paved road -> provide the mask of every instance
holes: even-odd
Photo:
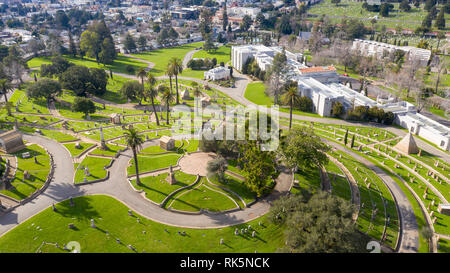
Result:
[[[287,172],[281,172],[274,190],[271,194],[260,200],[249,208],[233,212],[218,214],[210,214],[190,215],[171,212],[149,202],[139,193],[135,191],[127,181],[126,171],[132,155],[131,149],[124,152],[114,163],[110,169],[110,179],[104,182],[77,186],[73,185],[74,170],[72,160],[68,151],[60,144],[52,140],[39,136],[24,135],[24,139],[32,143],[36,143],[46,148],[52,154],[56,164],[54,178],[44,192],[29,202],[0,217],[0,235],[4,234],[19,224],[36,214],[49,207],[54,203],[60,202],[69,198],[86,195],[109,195],[123,203],[139,214],[157,222],[169,225],[190,228],[219,228],[247,222],[266,214],[269,210],[272,201],[289,192],[292,182],[292,176]],[[146,143],[145,147],[150,144]]]
[[[391,192],[398,209],[401,229],[398,252],[417,252],[419,244],[419,234],[418,227],[414,211],[408,199],[402,190],[390,176],[367,159],[337,143],[323,139],[328,144],[341,151],[346,153],[371,169],[385,184]]]
[[[269,210],[270,202],[288,191],[292,182],[291,176],[285,172],[281,172],[274,192],[266,198],[261,200],[250,208],[235,212],[216,215],[192,215],[176,214],[176,218],[173,213],[151,204],[138,193],[133,190],[126,180],[126,170],[131,154],[129,150],[119,157],[110,169],[111,175],[109,180],[101,183],[91,184],[78,187],[73,186],[73,180],[74,173],[72,160],[66,149],[52,140],[37,136],[25,136],[25,140],[42,145],[54,156],[56,167],[54,178],[47,189],[40,195],[31,201],[0,218],[0,235],[4,233],[23,221],[55,203],[71,197],[95,194],[104,194],[112,196],[119,200],[141,215],[158,222],[170,225],[195,228],[214,228],[228,226],[246,222],[265,214]],[[381,177],[393,194],[399,207],[402,231],[400,246],[400,251],[404,252],[413,251],[418,248],[418,228],[412,208],[404,194],[395,182],[390,177],[364,158],[350,151],[345,151],[372,169]],[[236,79],[236,88],[225,88],[209,83],[207,84],[217,89],[244,105],[258,106],[244,98],[244,93],[247,85],[250,81],[247,77],[234,71]],[[378,124],[352,123],[342,120],[330,119],[297,115],[293,115],[294,119],[334,124],[370,126],[384,128],[402,137],[406,132],[397,128],[384,126]],[[450,155],[419,139],[415,139],[419,146],[425,150],[440,156],[445,160],[450,161]],[[184,77],[178,77],[182,79],[192,80],[204,84],[206,81]],[[124,77],[136,79],[136,76],[118,73],[114,73]],[[289,117],[289,113],[279,112],[280,117]],[[146,61],[151,69],[152,63]],[[338,145],[339,149],[346,149]],[[163,76],[158,79],[168,78]]]

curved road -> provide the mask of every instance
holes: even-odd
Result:
[[[131,151],[126,151],[116,160],[110,169],[110,179],[104,182],[79,186],[73,186],[74,170],[72,160],[67,150],[60,144],[55,145],[55,141],[38,136],[31,136],[25,135],[24,139],[30,142],[39,144],[47,149],[53,155],[56,166],[53,180],[45,191],[34,199],[0,218],[0,235],[2,235],[20,223],[50,206],[54,203],[73,197],[85,195],[102,194],[109,195],[119,200],[141,215],[160,223],[188,228],[215,228],[233,225],[249,221],[267,213],[270,206],[270,202],[288,191],[292,182],[291,176],[287,172],[282,172],[279,177],[274,192],[267,197],[262,199],[251,207],[235,212],[220,214],[185,215],[168,211],[145,200],[141,194],[133,190],[127,181],[126,171],[131,155]],[[345,151],[376,172],[388,186],[397,202],[401,219],[400,252],[409,252],[418,250],[418,228],[411,205],[402,191],[392,179],[380,169],[364,158],[334,143],[329,143],[337,148]],[[226,94],[243,105],[258,106],[244,98],[246,86],[251,80],[235,71],[236,83],[236,88],[224,88],[211,83],[207,84]],[[368,123],[352,123],[342,120],[293,115],[293,119],[334,124],[368,126]],[[424,149],[441,157],[445,160],[450,161],[450,155],[440,150],[419,139],[415,139],[419,146]],[[369,126],[383,128],[401,136],[407,134],[404,130],[377,124],[370,124]],[[186,77],[178,77],[182,79],[192,80],[203,84],[208,83],[203,80]],[[135,76],[119,73],[114,73],[124,77],[136,79]],[[148,64],[148,70],[153,67],[153,63],[139,59]],[[279,112],[280,116],[288,118],[289,113]],[[162,75],[159,79],[168,78]]]
[[[277,179],[277,183],[273,192],[250,207],[242,210],[227,213],[190,215],[171,212],[149,202],[139,193],[133,190],[131,185],[127,181],[126,171],[132,155],[131,149],[123,153],[115,161],[110,169],[110,177],[107,181],[79,186],[73,185],[74,170],[72,159],[68,151],[60,144],[55,141],[39,136],[24,135],[24,140],[44,146],[53,156],[55,163],[54,177],[45,191],[34,199],[6,214],[0,218],[0,235],[4,234],[27,219],[56,203],[77,196],[102,194],[112,196],[126,205],[139,214],[159,223],[188,228],[219,228],[247,222],[266,214],[272,201],[289,192],[292,182],[292,176],[284,170]]]

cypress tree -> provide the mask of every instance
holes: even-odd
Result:
[[[347,145],[348,139],[348,130],[347,128],[344,138],[344,144]]]
[[[355,147],[354,146],[355,135],[353,133],[351,143],[351,148]]]

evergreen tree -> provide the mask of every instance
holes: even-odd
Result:
[[[445,23],[446,25],[444,14],[444,9],[441,9],[441,10],[438,15],[435,22],[435,27],[436,27],[441,30],[444,29],[445,29]]]

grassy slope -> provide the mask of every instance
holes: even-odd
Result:
[[[99,253],[124,252],[133,252],[126,246],[131,244],[140,252],[213,252],[244,252],[253,253],[256,249],[259,253],[266,252],[273,252],[278,248],[282,246],[284,242],[282,228],[269,224],[266,219],[262,217],[248,223],[227,228],[215,229],[184,229],[160,224],[146,219],[138,215],[141,221],[137,223],[136,218],[128,216],[128,207],[108,196],[87,196],[74,199],[75,206],[71,207],[68,200],[56,205],[58,212],[54,212],[49,208],[28,220],[0,238],[0,253],[11,252],[35,252],[43,241],[57,243],[61,246],[71,241],[80,242],[82,253],[95,252]],[[253,238],[247,235],[234,236],[234,228],[245,228],[250,224],[255,228],[257,237]],[[65,252],[53,246],[44,247],[42,252]],[[90,219],[94,219],[98,229],[90,228]],[[185,231],[187,236],[179,236],[176,231]],[[77,229],[68,229],[68,223],[73,223]],[[224,239],[225,244],[219,245],[220,238]],[[115,238],[120,238],[121,244],[116,243]],[[105,236],[105,229],[109,232],[110,236]],[[263,226],[258,226],[258,221],[262,222]],[[42,231],[37,230],[38,226]]]

